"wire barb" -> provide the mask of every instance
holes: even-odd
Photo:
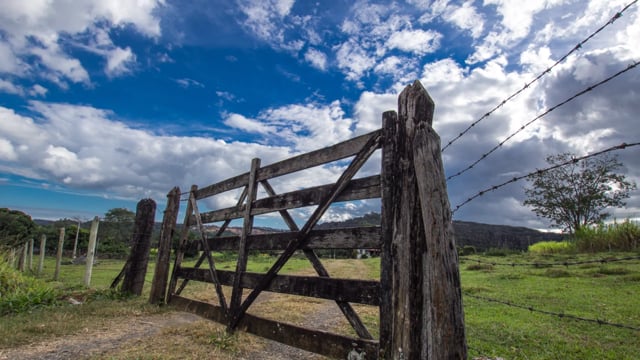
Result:
[[[640,327],[636,326],[610,322],[600,319],[585,318],[570,314],[562,313],[558,313],[550,311],[537,309],[532,306],[527,306],[514,303],[508,301],[475,295],[468,292],[463,292],[463,295],[467,297],[500,304],[522,309],[529,310],[530,312],[534,312],[552,316],[556,316],[560,318],[565,318],[579,321],[595,323],[599,325],[603,325],[637,331],[640,331]]]
[[[537,75],[534,79],[527,83],[520,89],[505,99],[503,101],[481,117],[475,121],[457,136],[448,142],[442,149],[442,153],[451,145],[468,132],[473,127],[478,123],[487,118],[494,112],[504,105],[506,102],[510,101],[530,86],[539,80],[545,75],[551,72],[553,68],[554,68],[568,58],[572,54],[582,48],[584,44],[614,22],[616,19],[620,18],[625,11],[639,0],[634,0],[617,13],[607,22],[583,40],[558,60],[554,64]]]
[[[447,181],[457,177],[463,174],[485,159],[491,154],[501,147],[507,142],[533,123],[561,107],[590,91],[612,80],[626,72],[636,67],[640,64],[640,61],[636,61],[631,65],[620,71],[595,84],[588,87],[565,100],[553,106],[523,125],[516,131],[511,134],[490,150],[482,155],[481,157],[465,168],[446,178]]]
[[[569,164],[589,158],[601,155],[612,151],[624,149],[640,145],[640,141],[635,143],[623,143],[619,145],[613,146],[603,150],[580,157],[574,158],[559,164],[554,165],[544,169],[538,169],[522,176],[515,177],[498,185],[494,185],[486,189],[480,191],[474,195],[468,198],[463,202],[457,205],[452,211],[452,215],[456,213],[461,208],[478,197],[483,195],[487,192],[494,191],[500,188],[523,179],[542,174]]]

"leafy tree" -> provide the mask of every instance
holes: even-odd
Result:
[[[623,200],[629,197],[630,191],[636,189],[636,184],[626,180],[625,175],[618,173],[623,167],[616,156],[605,155],[574,161],[550,171],[537,173],[528,179],[533,186],[524,190],[528,198],[524,201],[524,205],[532,207],[537,216],[548,218],[552,222],[552,226],[561,228],[572,233],[586,226],[599,223],[611,215],[604,210],[611,207],[621,207],[626,205]],[[572,160],[576,157],[568,152],[563,154],[548,156],[546,160],[550,165],[558,165]]]
[[[5,247],[14,247],[20,245],[34,236],[37,229],[37,225],[33,221],[30,216],[20,211],[15,210],[11,210],[7,208],[0,208],[0,248]]]
[[[129,248],[129,244],[132,237],[135,220],[135,213],[125,208],[114,208],[107,211],[103,219],[98,228],[99,234],[98,252],[107,253],[118,256],[125,256]]]

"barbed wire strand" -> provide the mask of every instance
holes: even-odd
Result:
[[[637,331],[640,331],[640,327],[636,326],[629,325],[610,322],[603,320],[599,319],[585,318],[578,316],[570,314],[562,313],[558,313],[550,311],[537,309],[531,306],[527,306],[513,303],[508,301],[502,300],[486,297],[474,295],[467,292],[463,292],[463,295],[472,298],[489,302],[493,302],[517,308],[529,310],[530,312],[534,312],[552,316],[556,316],[560,318],[566,318],[579,321],[595,323],[599,325],[603,325]]]
[[[619,145],[613,146],[603,150],[580,157],[573,158],[564,162],[549,167],[544,169],[539,169],[524,175],[515,177],[498,185],[495,185],[480,191],[455,207],[452,211],[452,215],[462,207],[477,198],[488,192],[494,191],[507,185],[532,176],[538,174],[542,174],[566,165],[604,154],[612,151],[625,149],[631,147],[640,146],[640,141],[635,143],[623,143]]]
[[[476,125],[483,120],[489,117],[493,113],[510,101],[526,89],[539,80],[545,75],[551,72],[553,68],[554,68],[568,58],[572,54],[582,48],[582,46],[608,26],[612,24],[630,7],[635,4],[639,0],[634,0],[619,11],[606,23],[580,42],[551,66],[546,69],[536,76],[534,79],[527,83],[520,89],[505,99],[503,101],[481,117],[472,123],[463,131],[453,139],[448,142],[442,149],[442,153],[451,145],[468,132]]]
[[[472,261],[478,263],[491,265],[498,266],[512,266],[510,267],[523,266],[545,267],[554,266],[569,266],[586,264],[619,262],[624,261],[640,260],[640,256],[628,256],[630,257],[616,258],[612,258],[608,259],[606,258],[594,260],[574,261],[545,262],[529,262],[513,263],[497,262],[485,261],[468,257],[460,257],[461,260]]]
[[[624,69],[593,85],[592,85],[577,93],[562,102],[555,105],[520,127],[520,128],[511,134],[497,145],[492,148],[491,150],[484,154],[474,162],[462,170],[453,175],[449,176],[446,180],[450,180],[461,175],[471,169],[480,162],[486,159],[491,154],[504,145],[508,141],[536,121],[555,110],[561,107],[592,90],[610,81],[628,71],[635,68],[640,65],[640,61],[635,61],[634,63],[630,64]]]

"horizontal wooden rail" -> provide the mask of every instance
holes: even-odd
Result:
[[[380,284],[376,281],[330,278],[310,276],[277,275],[265,290],[272,292],[318,298],[377,306],[380,299]],[[212,283],[210,273],[207,269],[187,268],[182,268],[177,271],[177,276],[190,280]],[[242,277],[240,284],[241,288],[253,289],[259,284],[264,274],[245,272]],[[217,274],[222,285],[232,286],[235,272],[218,270]]]
[[[378,341],[359,339],[318,330],[314,330],[277,321],[267,319],[250,314],[245,314],[239,324],[238,328],[249,333],[288,345],[333,358],[340,359],[346,359],[349,353],[355,348],[366,353],[366,359],[378,359]],[[221,307],[175,295],[171,299],[170,304],[180,310],[190,312],[220,323],[225,323],[226,319]]]
[[[261,168],[257,171],[256,181],[262,181],[320,165],[352,156],[358,153],[362,148],[372,137],[379,136],[381,129],[373,132],[357,137],[335,145],[307,153],[278,162],[272,164]],[[248,172],[202,188],[195,192],[195,196],[197,200],[225,192],[248,184],[249,174]]]
[[[377,250],[381,248],[381,233],[380,226],[372,226],[370,227],[362,227],[331,229],[313,230],[309,236],[310,239],[307,247],[311,249],[364,249]],[[249,235],[247,238],[247,250],[284,250],[290,242],[296,239],[298,232],[282,232],[269,234]],[[240,236],[230,236],[224,237],[208,238],[209,246],[212,251],[237,250]]]
[[[254,216],[282,210],[318,205],[323,198],[331,191],[334,184],[328,184],[304,189],[260,199],[253,202],[251,211],[251,215]],[[342,193],[337,197],[336,202],[376,198],[380,198],[380,175],[373,176],[357,179],[350,182]],[[201,218],[203,223],[209,223],[231,219],[243,218],[244,214],[244,210],[245,206],[239,207],[232,207],[201,213]],[[193,217],[190,221],[196,221]]]

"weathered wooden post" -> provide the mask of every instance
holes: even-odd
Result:
[[[171,245],[177,222],[180,204],[180,187],[174,187],[167,195],[167,203],[163,218],[159,240],[157,257],[153,280],[149,298],[149,303],[154,304],[164,304],[168,281],[170,262]]]
[[[86,263],[84,280],[84,284],[87,288],[90,286],[93,265],[94,263],[95,251],[97,240],[97,236],[99,224],[99,217],[95,216],[92,222],[90,230],[89,242],[86,257]]]
[[[32,238],[28,241],[27,246],[28,246],[27,253],[28,254],[27,267],[29,271],[33,271],[33,255],[34,243],[34,239]]]
[[[136,212],[135,225],[131,242],[131,251],[124,275],[121,291],[140,296],[142,293],[148,263],[151,240],[155,218],[156,202],[151,199],[143,199],[138,202]]]
[[[38,273],[41,274],[43,270],[44,262],[46,247],[46,235],[42,234],[40,238],[39,258]]]
[[[25,272],[27,268],[28,248],[29,241],[28,243],[28,241],[23,244],[23,245],[21,249],[21,256],[19,262],[19,269],[21,272]]]
[[[59,277],[61,262],[62,258],[64,241],[65,233],[65,229],[66,228],[62,227],[60,229],[59,236],[57,252],[56,260],[56,264],[54,274],[54,281],[58,281]]]
[[[380,310],[380,359],[466,359],[467,354],[457,253],[453,236],[450,210],[438,136],[431,127],[434,108],[434,103],[418,81],[401,92],[398,102],[398,114],[392,111],[383,113],[382,206],[382,236],[381,283],[383,287]]]
[[[76,259],[77,253],[77,248],[79,237],[81,222],[80,218],[77,218],[78,222],[76,232],[73,249],[72,254],[72,259]]]

